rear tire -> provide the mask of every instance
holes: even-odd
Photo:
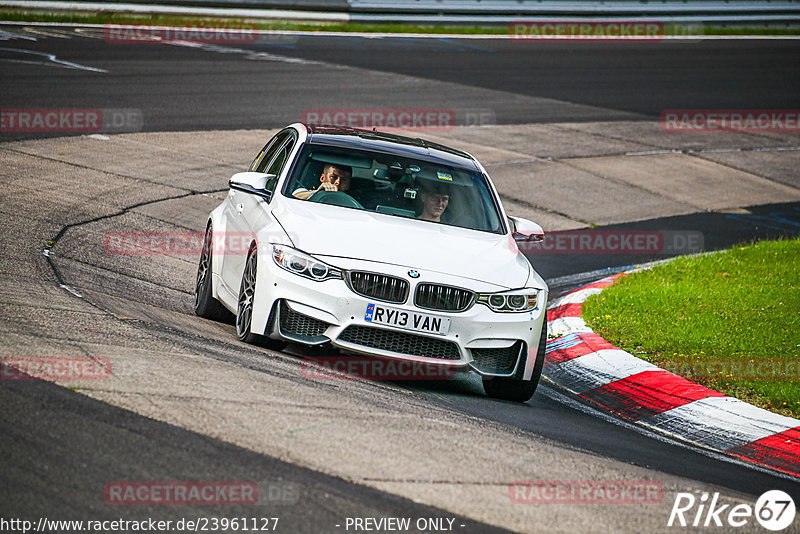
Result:
[[[257,278],[257,246],[254,242],[250,248],[241,280],[235,325],[238,339],[249,344],[256,344],[274,350],[279,351],[285,348],[287,343],[281,340],[274,340],[262,335],[251,333],[253,305]]]
[[[522,362],[514,377],[504,378],[483,377],[482,382],[487,396],[498,399],[524,403],[531,399],[537,389],[543,368],[544,356],[547,340],[547,316],[545,312],[535,363],[531,380],[522,380],[526,360]]]
[[[200,258],[198,266],[194,296],[194,310],[195,314],[201,317],[217,321],[224,321],[230,318],[230,312],[222,306],[218,300],[213,297],[212,284],[213,236],[211,223],[209,224],[205,234]]]

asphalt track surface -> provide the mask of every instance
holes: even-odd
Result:
[[[205,52],[189,47],[148,44],[113,44],[103,41],[102,30],[86,29],[80,32],[95,39],[78,39],[68,30],[41,28],[38,41],[14,41],[0,50],[4,70],[2,85],[3,107],[46,107],[133,108],[143,111],[145,131],[171,131],[281,127],[301,119],[304,110],[323,108],[442,108],[490,110],[498,124],[601,121],[657,117],[665,109],[795,109],[800,107],[800,40],[730,41],[669,41],[646,43],[558,43],[439,39],[280,36],[266,37],[263,42],[204,46]],[[52,65],[49,69],[23,62],[48,62],[21,50],[56,54],[59,59],[106,70],[110,73],[94,73]],[[333,70],[315,62],[356,67],[363,70]],[[419,78],[411,91],[407,76]],[[273,56],[284,58],[277,66]]]
[[[135,108],[143,111],[145,132],[246,128],[275,128],[298,120],[304,109],[343,107],[431,107],[447,105],[465,109],[491,109],[499,124],[652,118],[665,108],[800,108],[800,43],[796,41],[713,41],[612,45],[529,46],[525,43],[482,41],[300,37],[292,41],[236,46],[234,52],[165,45],[111,45],[99,39],[76,36],[65,30],[42,30],[36,41],[16,40],[2,44],[2,107],[40,107]],[[3,465],[0,471],[0,517],[173,517],[208,513],[208,509],[132,508],[108,510],[96,497],[107,480],[254,479],[287,480],[297,484],[302,501],[269,508],[283,512],[287,531],[322,532],[346,516],[457,516],[388,493],[327,475],[97,401],[50,383],[4,381],[0,387]],[[544,443],[647,469],[657,476],[668,474],[754,498],[768,489],[781,489],[800,499],[798,483],[718,459],[627,429],[566,400],[546,384],[526,406],[487,400],[473,381],[426,385],[402,383],[376,393],[386,397],[414,395],[420,416],[428,410],[446,410],[489,425],[500,425],[530,437],[534,445]],[[754,238],[798,234],[797,203],[757,207],[735,220],[724,214],[695,214],[645,222],[656,228],[705,228],[707,250]],[[136,325],[136,336],[156,336],[183,350],[207,352],[257,373],[275,373],[268,362],[252,363],[257,350],[182,333],[174,325]],[[649,257],[550,257],[532,261],[549,278],[653,259]],[[46,64],[20,50],[56,53],[59,59],[110,71],[106,74]],[[69,276],[52,264],[35,272],[45,285]],[[490,531],[494,527],[458,517],[464,532]],[[412,92],[395,74],[410,75],[421,79]],[[252,51],[302,59],[300,63],[252,55]],[[2,232],[4,249],[16,246],[17,237]],[[358,67],[337,75],[329,63]],[[496,100],[488,102],[482,89],[493,90]],[[214,512],[234,517],[241,511],[230,509]],[[425,85],[426,79],[449,84],[444,95],[441,83]],[[3,134],[3,141],[31,136]],[[526,107],[514,105],[524,96]],[[88,284],[86,275],[74,277]]]

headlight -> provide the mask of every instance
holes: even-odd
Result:
[[[538,298],[539,290],[535,289],[528,288],[524,289],[500,293],[482,294],[478,295],[476,301],[487,306],[494,311],[503,313],[526,312],[537,309]]]
[[[315,281],[321,281],[329,279],[342,279],[342,270],[328,265],[316,259],[311,256],[284,245],[278,245],[272,244],[273,251],[272,255],[273,259],[278,266],[288,271]]]

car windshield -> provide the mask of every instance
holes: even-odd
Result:
[[[390,154],[310,144],[303,149],[283,190],[285,196],[310,202],[317,202],[400,217],[420,219],[442,224],[495,233],[503,232],[497,206],[485,177],[476,171]]]

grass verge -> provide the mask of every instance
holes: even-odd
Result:
[[[587,300],[583,307],[583,316],[592,329],[616,346],[688,379],[778,413],[795,417],[800,416],[800,250],[800,238],[742,245],[717,254],[682,258],[621,279],[618,283]]]
[[[220,27],[224,25],[231,27],[244,27],[251,29],[285,31],[386,33],[402,33],[481,35],[507,35],[509,31],[508,25],[435,25],[387,23],[381,24],[287,21],[229,17],[189,16],[133,14],[105,12],[60,11],[11,8],[0,8],[0,20],[18,22],[42,22],[88,24],[143,24],[165,26],[195,26],[204,24],[211,27]],[[800,25],[789,25],[717,26],[692,24],[685,26],[670,24],[664,24],[664,35],[732,35],[800,35]]]

